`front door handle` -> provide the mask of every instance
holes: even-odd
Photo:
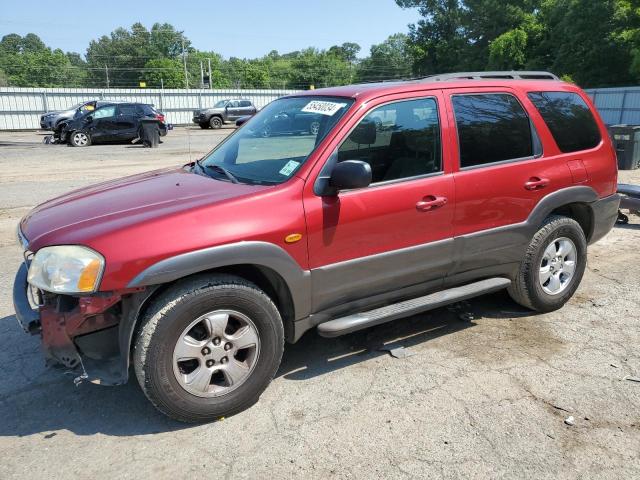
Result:
[[[524,184],[524,188],[531,191],[535,190],[539,190],[544,188],[548,186],[550,182],[549,179],[545,178],[536,177],[532,177]]]
[[[434,210],[443,206],[447,204],[447,198],[445,197],[429,195],[430,196],[425,196],[422,200],[416,203],[416,208],[418,211],[425,212]]]

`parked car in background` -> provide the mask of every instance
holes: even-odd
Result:
[[[44,130],[51,130],[56,131],[64,122],[83,115],[88,112],[93,111],[103,105],[114,103],[113,101],[92,100],[92,101],[83,102],[75,105],[65,110],[47,112],[40,117],[40,127]]]
[[[275,115],[266,119],[261,123],[253,124],[251,129],[256,135],[264,137],[283,135],[300,135],[304,134],[317,135],[321,125],[321,119],[322,115],[295,111],[281,111]]]
[[[311,328],[326,337],[335,337],[503,289],[520,305],[542,313],[561,309],[578,288],[587,264],[587,246],[607,235],[618,218],[616,155],[605,127],[588,96],[579,88],[545,72],[493,72],[443,75],[414,81],[347,86],[302,92],[273,101],[200,160],[187,165],[145,173],[84,188],[37,206],[19,222],[18,237],[25,259],[17,273],[13,290],[16,315],[24,330],[41,336],[46,359],[78,371],[78,377],[105,385],[125,384],[133,370],[143,391],[158,409],[177,420],[199,422],[232,415],[253,405],[278,371],[285,342],[296,342]],[[311,113],[321,119],[315,135],[258,137],[253,132],[280,120],[287,111],[287,131],[305,131]]]
[[[67,142],[71,145],[77,147],[89,146],[93,143],[115,143],[128,142],[140,137],[141,119],[157,119],[160,136],[166,135],[167,131],[164,114],[158,111],[151,105],[140,103],[112,103],[101,106],[94,111],[90,111],[66,123],[60,134],[60,142]]]
[[[240,118],[254,115],[257,111],[256,107],[249,100],[243,99],[225,99],[216,103],[213,107],[194,111],[193,114],[193,123],[198,125],[203,129],[213,128],[216,129],[220,128],[226,123],[234,122]]]

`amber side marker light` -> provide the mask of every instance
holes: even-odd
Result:
[[[292,233],[294,234],[287,235],[285,238],[285,242],[288,243],[294,243],[298,241],[302,238],[302,234],[298,233]]]
[[[84,269],[80,275],[77,285],[78,290],[82,292],[92,292],[95,288],[101,266],[99,260],[92,260]]]

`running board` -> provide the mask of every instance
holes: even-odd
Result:
[[[379,308],[331,320],[317,326],[320,335],[324,337],[336,337],[359,330],[402,318],[481,295],[497,291],[508,287],[511,283],[509,279],[496,277],[457,287],[444,290],[435,293]]]

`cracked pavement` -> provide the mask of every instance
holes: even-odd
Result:
[[[560,311],[542,315],[532,314],[499,293],[335,339],[323,339],[311,330],[296,345],[287,345],[279,372],[258,403],[246,412],[212,424],[196,426],[177,424],[156,412],[133,380],[123,387],[102,387],[85,383],[75,388],[72,375],[45,368],[37,337],[23,335],[14,318],[10,296],[14,273],[22,258],[14,239],[17,220],[36,204],[71,189],[105,179],[189,161],[203,154],[231,130],[207,131],[180,128],[172,131],[158,150],[121,146],[98,146],[82,149],[43,145],[36,132],[0,133],[0,287],[5,293],[0,299],[0,478],[136,478],[141,475],[172,479],[212,473],[224,478],[466,478],[640,478],[640,383],[627,380],[628,376],[640,377],[640,217],[631,216],[631,225],[616,227],[606,238],[589,249],[589,267],[575,297]],[[402,346],[416,354],[398,360],[385,351]],[[622,182],[640,183],[640,171],[619,173]],[[563,422],[571,415],[576,421],[572,427]]]

